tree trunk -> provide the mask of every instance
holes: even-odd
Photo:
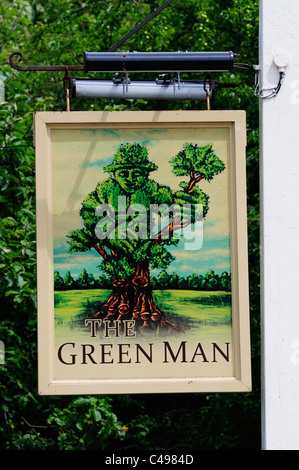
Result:
[[[112,292],[109,298],[104,305],[102,305],[100,309],[92,318],[99,318],[103,316],[106,319],[114,319],[120,317],[118,316],[126,315],[130,312],[129,289],[129,282],[122,279],[112,280]]]
[[[132,279],[133,291],[133,309],[132,311],[133,319],[138,320],[143,320],[143,327],[148,327],[151,321],[156,323],[160,321],[163,316],[161,312],[156,306],[153,299],[152,290],[150,284],[149,266],[147,262],[137,264],[136,270]]]
[[[112,293],[107,301],[92,318],[98,318],[103,317],[110,320],[117,319],[121,320],[129,318],[135,320],[137,324],[141,323],[141,328],[150,328],[153,326],[158,326],[165,327],[170,326],[179,331],[180,326],[173,323],[166,319],[164,314],[159,310],[155,304],[150,283],[149,262],[142,262],[137,264],[135,272],[131,279],[126,280],[120,279],[112,281]]]

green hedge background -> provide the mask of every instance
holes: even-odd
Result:
[[[102,1],[84,0],[22,0],[12,1],[0,0],[0,94],[4,87],[5,94],[0,99],[0,150],[1,154],[0,195],[1,218],[0,223],[0,339],[5,350],[5,357],[0,365],[0,450],[7,450],[205,450],[260,450],[260,371],[259,254],[259,206],[258,100],[254,95],[254,75],[247,71],[216,74],[213,79],[236,86],[219,89],[211,109],[244,109],[247,113],[248,140],[247,153],[248,225],[253,391],[247,394],[159,394],[70,397],[40,397],[37,393],[37,337],[34,150],[33,145],[33,115],[35,111],[65,111],[66,106],[62,72],[18,72],[7,63],[11,53],[19,51],[25,56],[22,65],[56,65],[77,64],[77,56],[86,51],[106,51],[161,4],[162,0]],[[240,54],[238,62],[258,64],[258,2],[254,0],[176,0],[127,41],[121,50],[153,51],[205,51],[230,50]],[[206,103],[190,102],[149,102],[141,100],[108,101],[71,99],[71,110],[206,109]],[[199,72],[187,78],[192,80],[204,79]],[[84,73],[76,73],[76,77],[83,77]]]

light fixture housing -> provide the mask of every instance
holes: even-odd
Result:
[[[204,87],[211,86],[208,97],[212,100],[214,96],[216,87],[214,82],[211,84],[205,85],[204,81],[199,81],[195,82],[171,80],[141,81],[132,81],[128,79],[116,80],[95,80],[73,79],[73,88],[73,98],[124,99],[165,100],[194,100],[205,101],[207,98],[207,93]]]

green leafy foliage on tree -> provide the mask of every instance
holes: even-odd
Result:
[[[87,51],[105,51],[161,4],[158,0],[137,0],[133,2],[64,0],[41,2],[34,0],[0,1],[0,78],[4,84],[5,94],[0,106],[0,148],[1,156],[0,191],[1,210],[0,229],[1,302],[0,337],[5,347],[5,363],[0,365],[0,449],[127,449],[236,450],[240,449],[251,450],[260,449],[259,288],[259,200],[258,103],[253,94],[254,78],[251,73],[244,71],[214,74],[213,78],[223,84],[234,83],[235,87],[219,88],[210,109],[245,109],[247,114],[247,160],[248,228],[253,385],[253,392],[246,394],[191,394],[188,399],[180,394],[173,394],[165,400],[159,395],[152,395],[77,398],[67,397],[38,397],[37,392],[37,358],[36,335],[37,311],[36,299],[35,222],[35,171],[33,133],[33,113],[37,111],[61,111],[66,109],[66,97],[63,85],[64,72],[20,72],[9,67],[8,58],[12,52],[20,51],[23,55],[22,65],[77,64],[77,55]],[[258,0],[174,0],[171,5],[128,40],[120,50],[159,51],[174,51],[231,50],[240,54],[240,62],[258,64]],[[190,102],[130,100],[75,100],[71,99],[71,110],[91,110],[206,109],[206,103]],[[181,79],[204,79],[203,74],[198,73]],[[156,75],[141,74],[141,78],[157,79]],[[77,72],[77,78],[83,77],[85,72]]]
[[[215,154],[212,145],[198,146],[198,144],[193,144],[189,143],[184,145],[184,149],[177,155],[170,160],[173,167],[174,174],[178,176],[190,176],[190,185],[189,192],[191,192],[195,184],[203,179],[205,179],[210,182],[214,176],[224,170],[224,165]]]

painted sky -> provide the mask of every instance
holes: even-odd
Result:
[[[149,159],[158,165],[158,170],[150,174],[151,178],[176,190],[179,189],[178,185],[184,178],[173,175],[169,160],[181,150],[186,142],[201,145],[212,144],[216,155],[226,164],[226,169],[209,183],[205,181],[201,182],[199,187],[210,196],[209,211],[203,223],[203,243],[200,250],[185,250],[183,242],[171,250],[176,259],[168,268],[169,272],[176,272],[181,275],[186,276],[194,272],[204,274],[211,269],[219,274],[230,270],[229,201],[228,176],[228,150],[229,144],[227,128],[147,129],[138,129],[51,129],[52,151],[53,211],[54,271],[59,271],[62,276],[69,270],[75,279],[84,268],[95,276],[100,274],[98,267],[101,260],[97,252],[91,252],[74,254],[69,252],[66,235],[73,230],[82,227],[82,221],[79,215],[82,201],[96,186],[99,181],[107,178],[108,174],[103,172],[103,167],[112,162],[114,154],[122,142],[137,142],[148,147]]]

